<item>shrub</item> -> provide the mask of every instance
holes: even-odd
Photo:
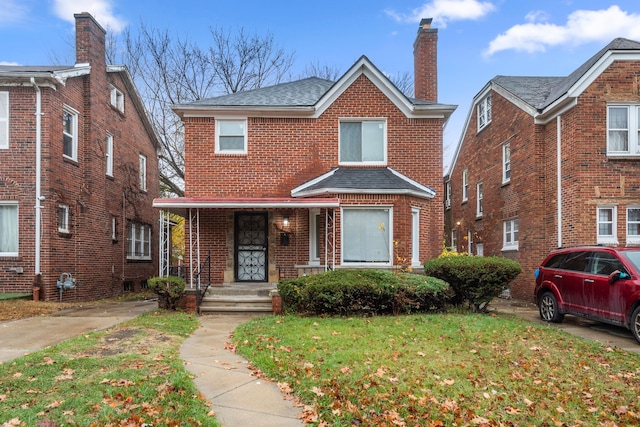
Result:
[[[163,298],[166,302],[165,308],[168,310],[176,310],[177,307],[181,298],[185,292],[185,280],[179,277],[173,276],[169,276],[165,277],[154,277],[148,280],[148,285],[150,290],[158,295],[162,301]]]
[[[282,298],[285,312],[294,312],[311,314],[366,315],[442,310],[451,295],[448,284],[436,278],[407,273],[396,273],[380,270],[352,270],[340,269],[319,274],[280,281],[277,287]]]
[[[508,285],[521,271],[520,265],[515,261],[499,257],[455,256],[448,256],[429,260],[424,263],[425,274],[439,278],[449,283],[455,295],[452,300],[452,304],[459,305],[467,302],[477,311],[483,311],[488,303],[507,289]]]

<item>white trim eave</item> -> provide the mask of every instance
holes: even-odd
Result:
[[[539,113],[538,109],[537,109],[501,86],[497,84],[493,84],[492,89],[497,93],[520,109],[528,114],[534,118]]]
[[[301,185],[292,189],[291,192],[291,196],[294,197],[301,197],[297,195],[305,190],[304,189],[316,184],[317,183],[331,176],[335,173],[337,169],[334,169],[330,171]]]
[[[563,114],[577,105],[578,99],[564,96],[552,104],[541,113],[536,115],[534,118],[534,124],[544,125],[548,123],[554,119],[558,116]]]
[[[429,198],[433,198],[436,194],[435,190],[431,188],[421,184],[402,174],[389,167],[386,168],[393,173],[395,175],[407,182],[417,187],[429,195]]]
[[[325,188],[327,187],[314,190],[298,192],[294,197],[299,197],[299,198],[325,195],[330,194],[370,194],[377,195],[381,194],[388,195],[409,195],[424,199],[431,199],[436,196],[430,193],[426,194],[422,192],[406,189],[366,189],[352,188],[348,189],[342,188]]]
[[[50,72],[39,73],[25,72],[9,72],[7,73],[0,73],[0,85],[10,87],[33,86],[31,79],[33,78],[38,86],[57,90],[57,84],[65,85],[65,81],[62,81],[55,76]]]
[[[76,77],[82,76],[89,75],[91,71],[91,66],[87,64],[79,64],[72,68],[53,72],[54,77],[64,84],[66,79]]]
[[[578,97],[615,61],[640,61],[640,51],[622,51],[610,50],[605,53],[597,62],[582,75],[578,81],[571,86],[567,91],[566,97]]]

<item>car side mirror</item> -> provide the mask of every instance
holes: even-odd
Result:
[[[619,280],[622,280],[630,278],[629,274],[626,273],[619,270],[614,270],[608,277],[608,281],[611,285],[612,284]]]

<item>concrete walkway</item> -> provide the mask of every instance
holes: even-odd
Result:
[[[194,383],[200,391],[211,403],[211,408],[215,411],[217,420],[225,427],[301,427],[302,423],[298,416],[302,409],[293,406],[292,400],[286,400],[277,384],[253,376],[246,360],[227,349],[226,343],[231,341],[230,334],[240,324],[250,320],[251,315],[223,315],[204,315],[200,317],[201,325],[183,344],[180,352],[186,368],[195,376]]]

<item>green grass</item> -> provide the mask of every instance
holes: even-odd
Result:
[[[218,426],[206,402],[197,390],[179,355],[180,344],[200,324],[195,316],[179,312],[154,311],[105,331],[87,334],[7,363],[0,366],[0,425],[14,426],[140,426]]]
[[[540,326],[506,315],[466,314],[457,313],[390,317],[355,318],[305,318],[293,316],[259,318],[240,326],[234,333],[237,349],[268,377],[288,385],[307,406],[307,417],[318,425],[342,426],[361,425],[454,426],[481,425],[492,426],[507,425],[511,426],[638,425],[640,421],[640,356],[572,336],[556,328]]]
[[[19,299],[31,299],[33,295],[31,294],[33,293],[0,293],[0,300]]]

